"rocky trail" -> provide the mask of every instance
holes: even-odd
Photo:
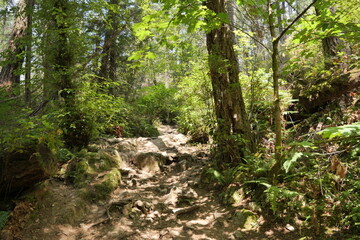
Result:
[[[173,128],[169,126],[161,126],[159,130],[161,134],[158,138],[135,138],[131,139],[119,138],[102,139],[99,143],[90,146],[94,152],[99,151],[115,152],[115,156],[121,157],[122,161],[120,168],[121,174],[121,183],[111,194],[110,198],[94,202],[84,199],[84,188],[76,188],[59,177],[48,180],[31,195],[34,203],[30,204],[28,200],[19,202],[7,227],[2,232],[0,239],[42,239],[46,240],[63,239],[81,239],[85,240],[96,239],[243,239],[298,239],[297,232],[285,227],[278,227],[262,217],[240,207],[227,207],[220,203],[218,193],[212,191],[201,183],[200,177],[204,167],[209,164],[207,145],[187,145],[187,137],[179,133]],[[89,184],[94,184],[102,179],[109,172],[105,171],[98,174]]]

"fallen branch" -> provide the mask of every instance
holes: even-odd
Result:
[[[192,212],[199,209],[201,207],[198,205],[194,205],[194,206],[183,208],[173,209],[172,212],[177,216],[183,214]]]

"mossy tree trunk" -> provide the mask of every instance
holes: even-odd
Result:
[[[216,135],[218,159],[220,165],[229,164],[233,166],[243,161],[247,150],[254,149],[251,132],[250,125],[248,120],[241,88],[238,77],[239,73],[239,66],[233,46],[233,41],[234,37],[229,24],[221,23],[220,27],[214,29],[207,33],[206,37],[207,41],[208,57],[211,78],[213,90],[213,96],[215,104],[215,110],[217,121],[217,131]],[[226,13],[225,6],[225,0],[207,0],[207,7],[215,13]]]
[[[274,102],[273,110],[275,130],[275,163],[272,168],[270,172],[270,180],[273,184],[281,168],[282,158],[282,126],[280,102],[279,87],[279,40],[281,39],[276,38],[275,27],[275,19],[274,12],[272,8],[272,5],[269,0],[268,4],[269,18],[268,20],[271,38],[273,39],[272,44],[272,62],[273,80]]]

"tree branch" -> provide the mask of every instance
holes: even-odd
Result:
[[[276,42],[280,41],[280,40],[293,25],[306,13],[318,0],[315,0],[307,7],[292,21],[280,34],[274,41],[275,42],[276,40]]]

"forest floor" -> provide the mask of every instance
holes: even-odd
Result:
[[[60,239],[66,240],[79,239],[87,240],[94,239],[127,239],[131,240],[144,239],[293,239],[319,239],[317,238],[304,238],[300,229],[295,229],[288,224],[277,224],[271,218],[244,210],[244,206],[226,206],[220,202],[219,193],[201,184],[200,177],[205,166],[209,165],[209,145],[193,145],[187,144],[188,138],[169,126],[161,126],[159,130],[161,134],[158,138],[141,138],[127,139],[123,138],[103,139],[103,148],[119,146],[128,154],[128,159],[123,155],[122,178],[120,186],[112,193],[110,200],[93,202],[84,200],[81,196],[82,189],[75,188],[63,179],[54,178],[46,181],[36,192],[33,196],[35,201],[31,204],[27,201],[19,201],[9,223],[0,236],[3,240],[16,239],[30,240],[35,239],[51,240]],[[160,166],[160,171],[153,165],[145,166],[135,166],[131,160],[138,153],[161,154],[172,160]]]

